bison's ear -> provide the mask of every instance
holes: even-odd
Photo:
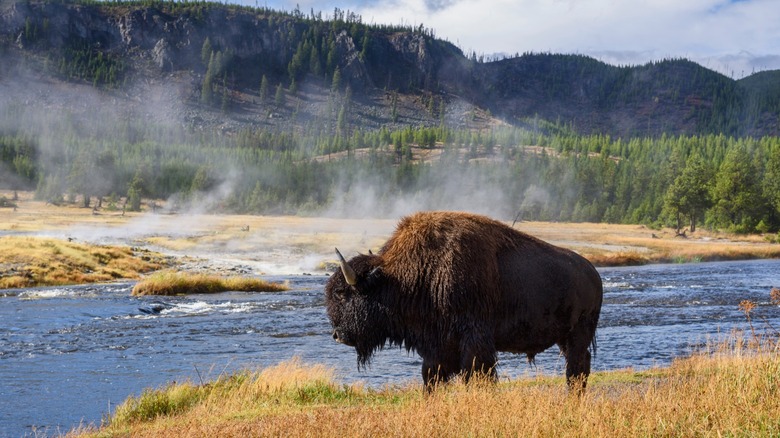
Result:
[[[380,281],[383,276],[383,272],[382,271],[381,266],[377,266],[370,271],[366,276],[364,280],[364,284],[366,285],[366,290],[372,290]]]

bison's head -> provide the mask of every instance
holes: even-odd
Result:
[[[376,255],[360,255],[347,262],[336,249],[342,267],[332,274],[325,287],[325,301],[327,312],[334,329],[333,336],[335,340],[356,349],[359,365],[364,366],[369,362],[373,353],[384,345],[389,336],[389,311],[385,304],[386,282],[381,269],[381,257]]]

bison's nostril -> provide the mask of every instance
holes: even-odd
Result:
[[[339,340],[339,337],[337,332],[335,330],[332,335],[333,339],[337,341]]]

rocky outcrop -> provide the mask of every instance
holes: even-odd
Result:
[[[154,47],[152,54],[155,65],[163,71],[168,71],[173,70],[174,66],[174,62],[172,57],[171,48],[170,44],[164,39],[160,39]]]
[[[353,39],[348,35],[346,31],[342,31],[336,37],[335,42],[337,57],[340,61],[340,69],[342,77],[346,79],[350,86],[354,89],[363,89],[374,86],[366,68],[357,51]]]
[[[433,70],[433,61],[428,51],[426,39],[422,35],[407,33],[397,33],[390,36],[389,41],[395,51],[399,53],[408,64],[417,66],[422,74],[430,74]]]

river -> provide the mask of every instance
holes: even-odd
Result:
[[[304,362],[331,365],[342,382],[362,381],[373,387],[419,381],[420,358],[395,348],[379,352],[369,370],[357,371],[354,350],[334,342],[323,305],[323,289],[327,276],[295,276],[265,277],[272,281],[289,280],[292,290],[281,293],[227,293],[169,298],[131,297],[132,283],[31,289],[8,291],[0,303],[0,436],[57,435],[81,424],[96,424],[128,396],[174,381],[207,381],[242,368],[258,369],[298,356]],[[599,269],[605,285],[605,300],[597,335],[598,349],[593,364],[594,371],[632,367],[640,369],[669,364],[673,358],[689,354],[697,347],[748,326],[738,303],[745,298],[759,303],[756,314],[780,329],[780,309],[769,304],[769,289],[780,286],[780,260],[704,263]],[[500,354],[499,375],[503,378],[563,371],[564,363],[555,347],[536,357],[536,367],[527,364],[524,356]],[[759,331],[767,327],[763,319],[753,321]]]

